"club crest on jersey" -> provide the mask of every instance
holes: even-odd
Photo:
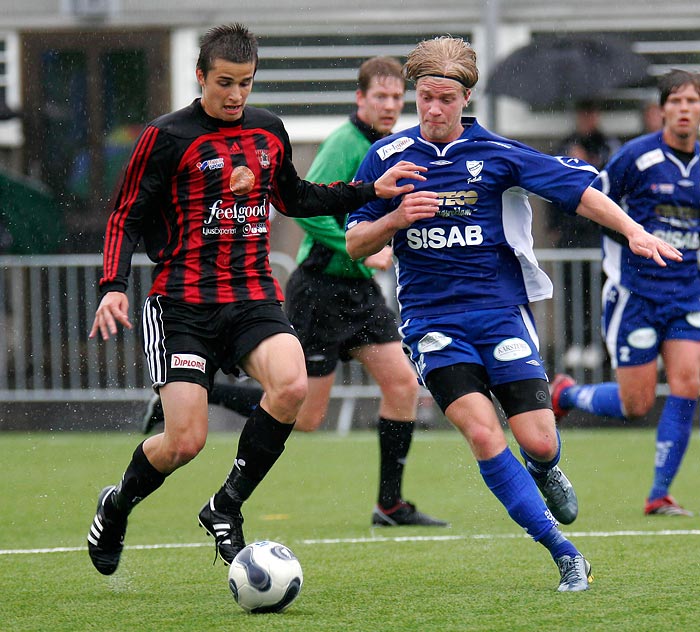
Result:
[[[475,179],[481,173],[484,164],[483,161],[468,160],[466,163],[467,170]]]
[[[270,164],[270,160],[269,153],[266,149],[256,149],[256,153],[260,166],[265,169],[269,168]]]

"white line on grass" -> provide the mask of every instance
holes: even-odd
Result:
[[[304,544],[331,544],[397,542],[440,541],[471,540],[486,540],[505,539],[528,538],[527,534],[475,534],[471,535],[423,536],[410,536],[380,537],[336,539],[307,539],[300,541]],[[633,531],[598,532],[565,532],[566,537],[629,537],[695,535],[700,535],[700,530],[672,530],[650,531]]]
[[[409,536],[354,538],[320,539],[309,539],[301,540],[302,544],[310,545],[327,544],[357,544],[389,542],[412,542],[470,540],[484,540],[511,539],[529,537],[525,534],[475,534],[471,535],[421,536]],[[598,532],[566,532],[567,536],[580,538],[585,537],[597,538],[618,537],[647,537],[670,536],[700,536],[700,530],[694,530],[626,531]],[[87,547],[55,547],[53,548],[16,549],[0,549],[0,555],[43,554],[84,551]],[[130,545],[128,549],[137,550],[195,548],[211,546],[210,541],[199,543],[182,543],[139,545]]]

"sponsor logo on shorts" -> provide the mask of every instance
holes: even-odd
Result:
[[[173,354],[171,357],[171,368],[186,369],[193,369],[198,370],[204,373],[206,372],[206,360],[198,355],[192,354]]]
[[[499,361],[510,361],[524,358],[529,356],[532,354],[532,350],[527,342],[519,338],[512,338],[501,341],[494,349],[493,354],[495,359]]]
[[[638,349],[650,349],[656,344],[657,338],[656,331],[650,327],[638,329],[630,333],[626,340],[631,347]]]
[[[686,315],[686,321],[692,326],[696,328],[700,328],[700,312],[691,312]]]
[[[452,338],[439,332],[428,332],[418,343],[418,350],[420,354],[436,351],[443,349],[452,343]]]

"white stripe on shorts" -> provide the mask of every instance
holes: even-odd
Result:
[[[629,290],[620,285],[616,285],[610,278],[605,283],[602,291],[603,301],[603,307],[605,308],[607,297],[613,289],[617,292],[618,297],[613,310],[612,315],[606,327],[604,322],[604,330],[605,343],[610,357],[611,367],[617,369],[617,344],[620,326],[630,294]]]
[[[142,330],[144,351],[146,355],[149,372],[154,387],[159,387],[165,384],[167,373],[167,366],[164,341],[164,328],[162,320],[162,308],[158,297],[147,297],[144,304],[142,315]]]
[[[538,352],[539,352],[540,344],[539,337],[536,328],[536,326],[531,316],[531,312],[527,307],[523,305],[518,305],[524,324],[532,340],[535,345]]]

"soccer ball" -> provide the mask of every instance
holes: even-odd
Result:
[[[291,550],[282,544],[270,541],[259,541],[245,546],[236,556],[230,566],[228,578],[229,586],[235,600],[248,613],[278,613],[288,608],[298,595],[303,583],[303,575],[300,563]]]

